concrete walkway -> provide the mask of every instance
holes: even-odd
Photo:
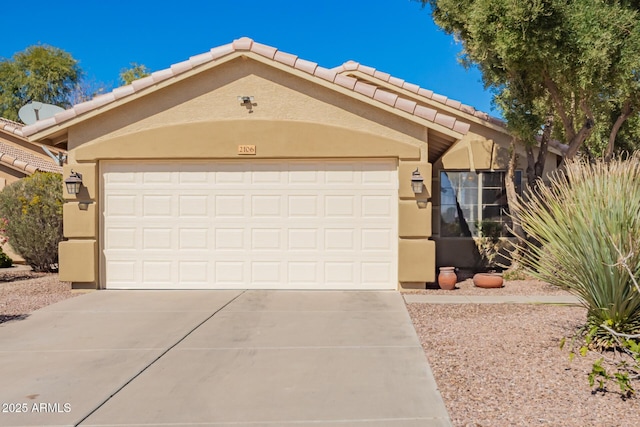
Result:
[[[0,403],[0,426],[66,425],[99,426],[315,426],[448,426],[452,425],[401,296],[398,292],[177,291],[97,291],[61,302],[32,313],[27,319],[0,324]]]
[[[580,299],[571,295],[560,295],[556,296],[542,295],[516,296],[506,296],[502,295],[490,296],[471,296],[447,294],[440,295],[428,294],[405,294],[404,298],[407,303],[453,304],[465,304],[469,303],[480,304],[512,303],[525,304],[580,304]]]

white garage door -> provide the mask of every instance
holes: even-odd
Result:
[[[103,202],[102,233],[104,256],[102,272],[107,288],[143,289],[397,289],[397,165],[395,160],[352,161],[274,161],[157,163],[101,162]]]

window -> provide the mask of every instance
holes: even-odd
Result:
[[[440,174],[440,235],[444,237],[467,237],[478,236],[477,226],[479,222],[488,221],[499,223],[502,229],[502,235],[509,235],[508,228],[511,223],[508,212],[505,184],[506,171],[490,172],[442,172]],[[521,171],[516,171],[515,176],[517,194],[521,194],[521,183],[522,175]]]

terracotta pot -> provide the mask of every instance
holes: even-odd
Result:
[[[478,273],[473,276],[473,282],[475,286],[482,288],[499,288],[503,287],[503,278],[501,274],[495,273]]]
[[[441,289],[447,290],[451,290],[455,289],[455,286],[457,282],[457,277],[455,271],[455,267],[440,267],[440,272],[438,278],[438,283]]]

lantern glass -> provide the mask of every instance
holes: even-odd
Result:
[[[71,175],[66,179],[64,180],[67,191],[68,194],[77,195],[80,191],[82,184],[82,176],[78,173],[72,171]]]
[[[421,175],[418,169],[416,169],[412,174],[411,182],[413,193],[418,194],[422,193],[424,186],[424,179]]]

